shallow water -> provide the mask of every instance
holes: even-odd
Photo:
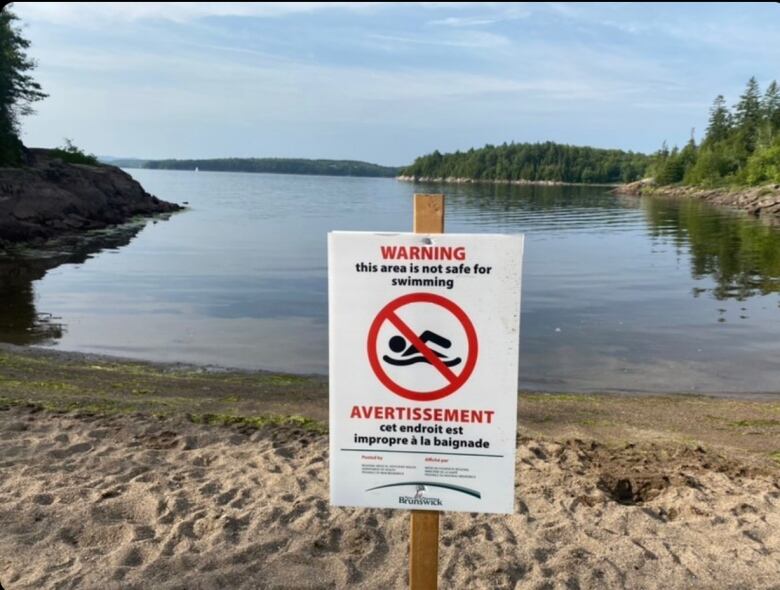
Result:
[[[563,391],[616,390],[693,392],[739,392],[778,391],[780,360],[780,231],[739,214],[716,210],[702,203],[614,197],[601,187],[418,186],[381,179],[143,170],[129,170],[149,191],[166,200],[190,202],[190,210],[128,232],[110,243],[83,247],[65,263],[49,270],[34,261],[0,260],[0,340],[129,357],[308,373],[327,373],[326,232],[332,229],[406,231],[410,228],[412,191],[447,193],[446,227],[451,232],[518,232],[526,234],[521,329],[520,388]]]

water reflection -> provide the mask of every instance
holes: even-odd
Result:
[[[191,202],[191,209],[167,222],[118,236],[45,259],[0,260],[0,340],[28,344],[51,344],[65,350],[113,354],[135,358],[320,374],[328,372],[326,232],[333,230],[409,231],[411,223],[412,192],[447,193],[446,231],[453,233],[525,233],[527,238],[523,265],[520,388],[571,391],[609,390],[742,392],[776,391],[780,346],[778,314],[780,231],[698,202],[615,197],[605,187],[556,187],[468,185],[411,185],[393,180],[139,170],[132,172],[148,190],[168,200]]]
[[[48,244],[44,247],[6,252],[0,252],[0,335],[0,341],[20,345],[42,345],[53,344],[65,335],[67,328],[59,316],[36,310],[34,282],[43,278],[48,271],[63,264],[81,264],[102,250],[115,250],[129,244],[145,224],[141,222],[134,222],[119,227],[86,234],[82,236],[71,236]]]
[[[2,301],[2,313],[0,313],[0,337],[3,341],[21,345],[34,344],[50,344],[62,337],[64,328],[52,316],[37,313],[34,300],[33,282],[43,277],[49,266],[33,258],[22,258],[0,257],[0,301]]]
[[[697,280],[708,277],[714,280],[714,286],[709,288],[697,286],[693,288],[694,297],[709,291],[717,300],[734,299],[742,301],[755,295],[765,295],[780,292],[780,230],[741,215],[715,210],[701,202],[688,200],[645,199],[642,204],[648,220],[650,233],[654,238],[671,239],[678,249],[682,250],[687,246],[689,253],[692,277]]]
[[[447,194],[447,231],[474,231],[480,227],[488,231],[501,231],[530,233],[537,234],[543,238],[571,231],[598,233],[630,230],[645,224],[636,199],[616,199],[605,187],[589,186],[556,186],[472,184],[456,185],[427,184],[415,186],[415,192],[441,192]]]

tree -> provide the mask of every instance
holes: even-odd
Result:
[[[685,163],[683,159],[683,152],[680,152],[677,147],[674,147],[666,158],[662,158],[656,166],[655,180],[660,185],[666,185],[676,183],[682,181],[685,173]]]
[[[727,137],[731,129],[731,115],[726,105],[723,95],[718,95],[714,101],[710,111],[710,116],[705,139],[706,144],[721,141]]]
[[[20,162],[22,146],[19,137],[19,117],[33,113],[32,104],[46,97],[39,83],[34,80],[29,73],[37,64],[25,54],[31,43],[21,35],[21,31],[14,23],[19,19],[11,11],[8,5],[0,13],[0,165],[12,165]]]
[[[762,111],[760,100],[760,92],[758,83],[755,77],[751,77],[746,86],[745,92],[741,95],[740,100],[735,107],[735,120],[740,142],[748,154],[753,152],[756,146],[758,132],[760,127]]]
[[[765,124],[768,128],[772,137],[780,135],[780,87],[776,81],[772,81],[767,88],[761,102],[761,108]]]

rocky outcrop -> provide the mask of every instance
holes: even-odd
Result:
[[[161,200],[145,191],[141,185],[121,169],[105,165],[92,166],[66,163],[52,156],[47,149],[28,149],[26,166],[18,168],[0,168],[0,246],[14,243],[43,241],[64,234],[105,227],[122,223],[135,216],[143,216],[180,210],[181,206]]]
[[[656,186],[650,178],[633,183],[622,185],[613,190],[614,194],[623,195],[640,196],[644,195],[674,198],[689,198],[703,200],[717,206],[743,210],[756,217],[761,217],[774,222],[780,221],[780,183],[754,187],[732,188],[705,188],[693,186]]]

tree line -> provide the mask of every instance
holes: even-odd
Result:
[[[159,169],[186,170],[219,171],[292,174],[373,177],[395,177],[400,169],[360,161],[311,159],[277,158],[221,158],[219,159],[192,159],[182,160],[178,159],[156,160],[147,161],[142,164],[142,168]]]
[[[775,80],[770,83],[763,94],[755,77],[751,77],[739,100],[733,108],[728,107],[723,95],[718,95],[713,102],[705,135],[698,146],[693,136],[681,150],[675,146],[670,151],[665,143],[654,155],[649,171],[658,184],[665,185],[678,183],[709,186],[734,185],[753,185],[776,182],[780,182],[780,87]]]
[[[402,170],[403,175],[418,178],[463,178],[488,181],[551,181],[571,183],[613,183],[630,182],[642,178],[651,161],[648,155],[627,151],[565,145],[552,142],[539,143],[505,143],[499,146],[487,145],[482,148],[443,154],[438,151],[417,158],[413,164]]]

